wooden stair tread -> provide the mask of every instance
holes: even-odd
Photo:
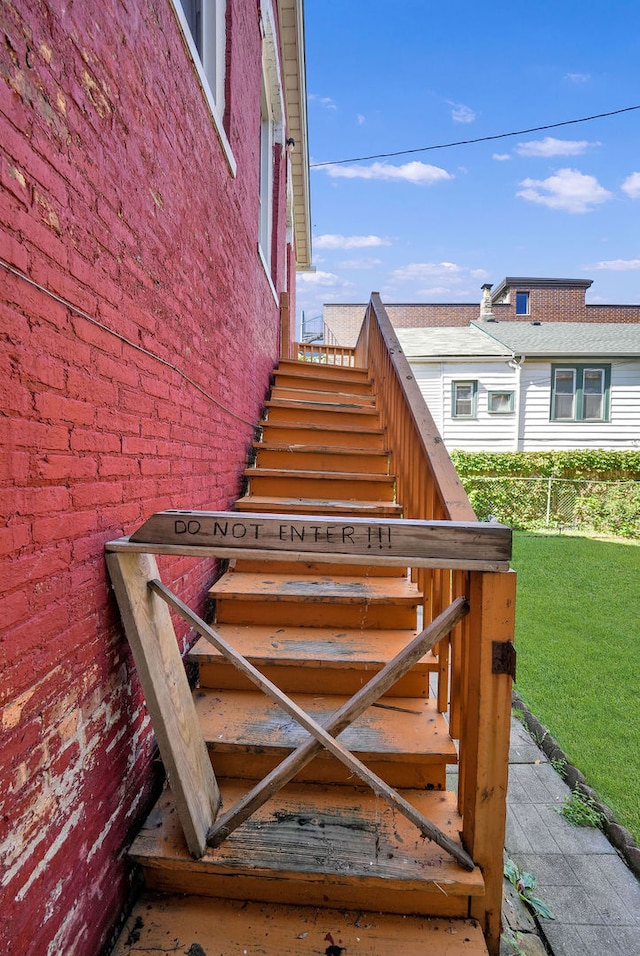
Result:
[[[327,444],[313,444],[304,442],[296,443],[263,441],[265,442],[254,442],[253,447],[258,451],[269,451],[287,453],[313,454],[342,456],[345,452],[343,447]],[[358,457],[378,457],[384,459],[388,458],[388,453],[383,450],[375,450],[355,447],[357,448],[349,448],[349,454]]]
[[[234,507],[239,511],[250,511],[303,514],[321,516],[325,514],[380,517],[401,517],[402,509],[400,505],[391,501],[369,500],[365,501],[260,495],[248,494],[236,500]]]
[[[278,422],[268,419],[262,419],[259,424],[264,429],[286,430],[288,432],[294,432],[298,430],[310,431],[316,434],[333,433],[343,436],[349,436],[349,442],[347,447],[352,448],[352,438],[362,434],[366,434],[384,437],[384,430],[371,424],[354,425],[337,423],[309,423],[301,421]]]
[[[369,372],[366,367],[315,363],[290,359],[281,359],[275,373],[282,372],[286,373],[291,372],[313,379],[318,378],[337,380],[359,380],[370,383]]]
[[[344,389],[352,393],[369,395],[373,394],[372,384],[368,378],[356,377],[351,376],[346,378],[329,378],[311,377],[294,370],[286,370],[277,369],[274,376],[274,386],[279,387],[308,388],[315,390],[331,391],[335,389]]]
[[[166,881],[182,873],[199,874],[199,886],[206,887],[205,877],[213,877],[211,888],[221,889],[221,879],[225,889],[211,895],[235,895],[233,884],[241,888],[239,877],[297,884],[321,882],[326,891],[328,879],[337,889],[356,884],[361,891],[382,888],[387,895],[391,888],[464,897],[483,894],[483,877],[477,866],[469,873],[433,842],[423,838],[417,828],[375,794],[364,788],[288,785],[229,836],[219,847],[208,849],[200,860],[193,860],[187,848],[169,788],[164,790],[132,846],[129,854],[138,864],[148,864],[147,879],[164,869]],[[452,839],[458,842],[462,821],[457,810],[457,797],[449,791],[402,791],[403,796]],[[224,807],[230,807],[247,791],[244,782],[221,780]]]
[[[346,576],[337,580],[330,575],[323,576],[264,574],[234,571],[224,574],[209,590],[210,596],[227,600],[253,601],[278,600],[346,604],[371,604],[414,605],[420,596],[417,586],[405,578],[371,578]]]
[[[308,402],[346,403],[371,407],[375,407],[375,397],[371,391],[363,392],[350,392],[348,388],[316,389],[309,385],[282,385],[276,382],[271,392],[271,400],[281,399]]]
[[[480,925],[475,920],[437,919],[372,913],[364,917],[362,912],[257,903],[147,893],[137,902],[110,956],[173,956],[184,953],[237,956],[247,953],[251,956],[307,956],[325,953],[332,944],[351,956],[395,956],[399,953],[408,956],[488,956]]]
[[[387,474],[363,473],[355,473],[335,471],[302,470],[288,469],[284,470],[273,468],[264,468],[255,466],[245,469],[244,473],[248,478],[258,477],[277,478],[283,481],[294,481],[298,479],[321,479],[328,482],[333,481],[344,481],[391,485],[395,484],[395,476]]]
[[[288,662],[300,667],[315,668],[348,669],[363,666],[373,673],[382,667],[408,645],[415,635],[415,630],[392,630],[370,629],[366,631],[324,627],[273,627],[254,625],[220,624],[215,628],[224,639],[258,667],[270,664],[285,666]],[[189,660],[195,662],[221,661],[222,655],[202,637],[192,648],[188,655]],[[436,667],[436,659],[430,651],[416,667],[426,664]]]
[[[381,760],[388,762],[427,762],[435,760],[452,764],[457,762],[456,749],[449,735],[445,718],[438,713],[435,700],[388,697],[383,702],[372,706],[338,737],[340,742],[364,761]],[[293,717],[259,691],[206,690],[201,688],[194,693],[196,709],[207,745],[213,751],[256,753],[268,752],[283,757],[308,739],[308,734]],[[346,697],[327,694],[291,694],[292,699],[318,722],[325,725],[330,717],[347,701]]]
[[[369,417],[378,418],[377,408],[354,403],[344,402],[331,402],[319,400],[303,400],[276,398],[267,400],[265,404],[266,409],[279,408],[319,411],[338,414],[342,412]]]

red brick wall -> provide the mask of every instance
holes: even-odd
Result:
[[[152,788],[153,737],[105,571],[104,542],[131,531],[148,515],[162,508],[226,508],[239,493],[243,466],[278,349],[278,308],[257,254],[261,43],[256,4],[229,0],[227,131],[238,169],[235,179],[229,171],[168,0],[86,3],[5,0],[0,7],[0,257],[76,309],[72,309],[0,266],[0,350],[2,391],[0,480],[2,573],[0,831],[0,952],[86,956],[100,954],[129,889],[123,846],[140,821]],[[199,609],[216,570],[211,562],[162,560],[162,576]],[[277,291],[284,289],[283,224],[273,258]],[[279,222],[284,223],[284,175],[279,176]]]

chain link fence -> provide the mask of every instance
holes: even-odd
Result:
[[[640,481],[612,481],[517,477],[473,477],[461,478],[479,521],[493,519],[518,529],[533,530],[542,528],[575,529],[640,538]]]

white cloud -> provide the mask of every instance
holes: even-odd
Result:
[[[320,106],[325,109],[333,110],[337,110],[337,106],[333,100],[329,97],[322,97],[315,94],[309,94],[308,99],[310,101],[316,103]]]
[[[541,140],[536,140],[524,143],[519,143],[515,148],[515,152],[524,157],[545,157],[581,155],[591,146],[600,146],[600,142],[562,140],[548,136]]]
[[[510,160],[511,158],[510,154],[506,153],[498,154],[500,153],[494,153],[492,157],[495,160],[501,162]]]
[[[345,236],[337,234],[324,234],[313,238],[313,245],[315,249],[344,249],[367,248],[385,246],[391,245],[390,240],[376,235],[358,236]]]
[[[349,284],[341,279],[335,274],[319,270],[314,272],[301,272],[297,273],[297,283],[299,283],[304,287],[313,288],[322,287],[341,286],[345,287]]]
[[[572,72],[564,74],[564,78],[574,83],[585,83],[589,81],[591,77],[589,73]]]
[[[479,283],[487,278],[488,274],[485,270],[464,266],[451,262],[435,262],[410,263],[393,271],[389,276],[388,293],[391,297],[397,297],[399,293],[405,300],[417,299],[422,301],[432,298],[443,300],[461,300],[479,298]],[[400,286],[402,291],[398,292]]]
[[[357,124],[361,126],[366,124],[366,119],[364,115],[360,113],[356,115],[356,120]]]
[[[634,172],[628,176],[622,184],[621,188],[630,198],[635,199],[640,198],[640,172]]]
[[[640,259],[632,259],[630,260],[620,259],[608,260],[598,262],[589,266],[588,269],[593,270],[626,271],[640,270]]]
[[[389,180],[404,181],[421,185],[430,185],[436,182],[449,180],[454,177],[442,168],[417,161],[413,161],[400,166],[395,166],[385,162],[376,162],[369,166],[329,165],[323,168],[332,177],[354,179],[358,178],[370,180]]]
[[[470,123],[474,121],[477,114],[469,107],[463,104],[447,101],[452,108],[451,115],[452,119],[456,122],[463,123]]]
[[[543,180],[525,179],[519,185],[523,187],[516,195],[525,200],[572,213],[584,213],[592,210],[594,206],[605,202],[612,197],[611,193],[599,184],[596,178],[574,169],[566,168],[559,170],[553,175]]]
[[[378,267],[383,264],[383,260],[371,257],[372,258],[365,258],[345,260],[340,263],[341,268],[359,270],[364,270]]]

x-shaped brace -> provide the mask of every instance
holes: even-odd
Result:
[[[322,725],[318,723],[230,645],[175,595],[158,580],[148,581],[148,586],[188,622],[228,660],[261,690],[295,719],[311,736],[233,806],[216,820],[208,832],[207,843],[216,846],[283,787],[324,747],[412,822],[421,832],[447,852],[468,871],[476,866],[466,851],[437,827],[335,739],[344,730],[388,690],[468,613],[469,607],[465,598],[459,597],[358,691]]]

